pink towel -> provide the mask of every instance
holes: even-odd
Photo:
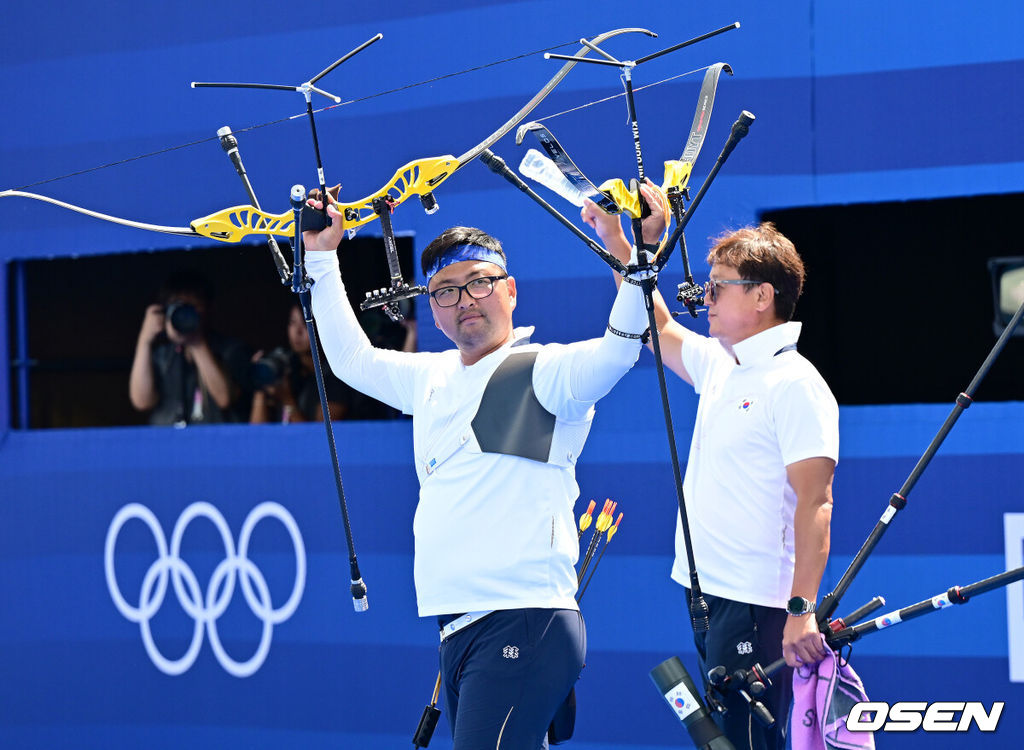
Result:
[[[860,678],[849,664],[840,664],[837,654],[826,647],[828,655],[816,665],[802,665],[793,671],[793,686],[794,704],[791,728],[791,741],[793,750],[875,750],[873,732],[850,732],[846,726],[846,718],[854,704],[868,700]]]

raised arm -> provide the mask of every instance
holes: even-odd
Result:
[[[590,406],[608,393],[636,362],[641,348],[641,337],[649,325],[640,287],[624,283],[619,290],[609,315],[607,329],[602,337],[546,350],[544,357],[537,362],[541,366],[535,380],[538,397],[547,408],[563,416],[581,416]]]
[[[336,250],[343,234],[341,216],[330,205],[328,212],[334,223],[320,232],[303,232],[303,240],[307,253],[305,257],[306,270],[314,281],[312,292],[312,307],[325,355],[336,376],[357,390],[403,411],[411,409],[411,392],[419,355],[373,347],[358,321],[350,304],[341,278]]]
[[[653,295],[655,306],[655,317],[659,332],[662,355],[665,365],[691,385],[693,381],[686,369],[682,359],[682,342],[687,330],[674,320],[660,292],[656,290]],[[632,247],[623,230],[620,215],[607,215],[592,202],[586,201],[581,211],[581,219],[595,230],[607,250],[624,263],[630,263]],[[641,190],[653,211],[663,211],[663,202],[656,188],[649,184],[642,184]],[[645,219],[644,243],[657,244],[665,225],[663,220],[659,228],[655,222],[649,225]],[[616,284],[620,286],[623,282],[619,274],[613,274]],[[648,349],[653,346],[648,342]]]
[[[550,394],[546,407],[568,416],[580,415],[608,392],[635,363],[639,355],[642,337],[649,327],[649,319],[643,301],[642,291],[636,279],[630,279],[625,283],[620,283],[617,295],[609,316],[607,328],[602,337],[550,350],[545,357],[540,378],[535,378],[539,398],[545,404],[545,394]],[[645,241],[655,242],[665,227],[665,217],[660,205],[653,206],[651,215],[644,219],[644,231]],[[558,378],[562,378],[563,387],[559,387]]]

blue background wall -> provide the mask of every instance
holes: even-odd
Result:
[[[607,46],[630,59],[739,19],[743,28],[637,69],[638,86],[725,60],[737,74],[722,82],[706,150],[695,172],[702,179],[741,108],[758,118],[689,226],[690,247],[769,208],[1012,192],[1024,185],[1024,149],[1021,139],[1024,10],[1016,3],[791,3],[659,4],[656,10],[606,2],[307,3],[300,12],[261,0],[247,3],[107,5],[97,9],[61,2],[6,9],[0,57],[0,190],[45,182],[29,189],[120,216],[174,226],[244,199],[213,133],[225,123],[237,130],[302,112],[297,94],[189,89],[190,80],[300,82],[379,30],[386,38],[323,80],[324,87],[350,100],[622,26],[647,26],[662,38],[622,37]],[[436,673],[435,629],[415,616],[411,575],[411,518],[416,492],[408,424],[338,424],[338,441],[371,611],[357,616],[349,608],[343,537],[321,427],[227,426],[181,431],[142,428],[35,432],[11,431],[8,325],[0,328],[0,655],[0,744],[11,747],[406,747]],[[673,653],[694,665],[678,588],[667,580],[674,500],[651,359],[647,354],[603,404],[578,472],[584,499],[614,497],[627,517],[585,601],[591,651],[581,683],[577,747],[663,748],[685,744],[685,736],[651,687],[646,672]],[[202,499],[221,510],[235,540],[250,509],[268,499],[285,505],[300,526],[309,565],[302,599],[293,617],[275,626],[269,656],[254,676],[238,680],[220,667],[205,636],[193,667],[177,678],[160,673],[147,657],[138,628],[114,607],[104,576],[103,545],[116,511],[132,501],[151,507],[167,536],[185,507]],[[1004,514],[1024,511],[1022,405],[980,404],[965,414],[840,608],[845,612],[877,593],[897,607],[999,572],[1024,541],[1003,539]],[[506,120],[555,70],[537,56],[329,110],[317,119],[328,178],[351,200],[384,185],[399,165],[421,156],[464,151]],[[944,737],[942,747],[1015,747],[1024,742],[1024,687],[1009,680],[1007,622],[1024,620],[997,591],[969,604],[869,637],[855,647],[855,662],[874,700],[1006,700],[998,734]],[[416,233],[418,246],[451,224],[479,225],[504,239],[523,290],[518,322],[535,324],[543,341],[597,334],[612,293],[606,268],[480,164],[470,164],[437,191],[441,212],[426,217],[413,201],[395,214],[395,228]],[[949,411],[949,406],[844,407],[832,559],[822,590],[834,583]],[[179,238],[121,228],[24,200],[0,200],[0,256],[5,261],[181,247]],[[246,165],[265,206],[284,211],[290,185],[315,182],[307,123],[301,117],[240,135]],[[630,176],[633,157],[620,99],[547,122],[592,177]],[[700,80],[699,73],[638,93],[645,156],[651,165],[680,153]],[[287,597],[296,569],[289,538],[270,522],[255,534],[251,556],[266,576],[276,605]],[[619,92],[615,72],[593,65],[575,70],[534,115],[540,117]],[[155,552],[140,523],[132,521],[117,544],[119,583],[132,603]],[[237,591],[218,628],[226,648],[238,660],[254,652],[261,627]],[[171,657],[185,653],[194,623],[170,598],[152,624],[158,645]],[[224,554],[211,525],[198,521],[186,534],[183,555],[205,581]],[[679,440],[687,444],[694,399],[673,384]],[[937,747],[938,740],[918,734],[878,738],[882,747]],[[508,137],[494,149],[512,163],[523,153]],[[95,171],[92,167],[195,142],[187,146]],[[422,325],[422,348],[443,347],[437,333]],[[266,264],[265,249],[255,246],[238,261]],[[8,311],[6,277],[0,285],[0,310]],[[431,746],[449,746],[443,724]],[[949,382],[950,399],[965,383]]]

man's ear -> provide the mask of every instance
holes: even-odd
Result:
[[[441,330],[441,326],[438,320],[437,314],[432,305],[431,306],[431,313],[434,323],[435,327]]]
[[[774,308],[775,294],[774,289],[769,282],[765,282],[757,286],[757,303],[756,307],[759,312],[767,311]]]
[[[517,299],[517,294],[516,285],[514,277],[510,276],[505,280],[507,281],[508,291],[510,302],[510,309],[515,310]]]

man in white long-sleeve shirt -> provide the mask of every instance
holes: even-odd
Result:
[[[407,353],[373,348],[355,319],[340,278],[336,253],[342,234],[340,215],[329,208],[334,225],[319,233],[305,233],[307,271],[313,279],[313,309],[325,352],[334,373],[351,386],[413,416],[414,452],[421,493],[413,524],[415,540],[414,572],[419,615],[437,617],[441,630],[441,664],[447,709],[456,750],[500,747],[527,750],[546,747],[548,725],[577,680],[585,656],[585,628],[575,600],[578,544],[572,508],[579,492],[573,471],[594,417],[594,406],[636,362],[648,321],[637,283],[622,284],[602,337],[567,345],[530,343],[531,328],[512,328],[517,289],[500,242],[480,230],[460,226],[446,231],[426,247],[421,258],[434,321],[457,348],[439,353]],[[659,209],[644,224],[653,242],[665,224]]]

